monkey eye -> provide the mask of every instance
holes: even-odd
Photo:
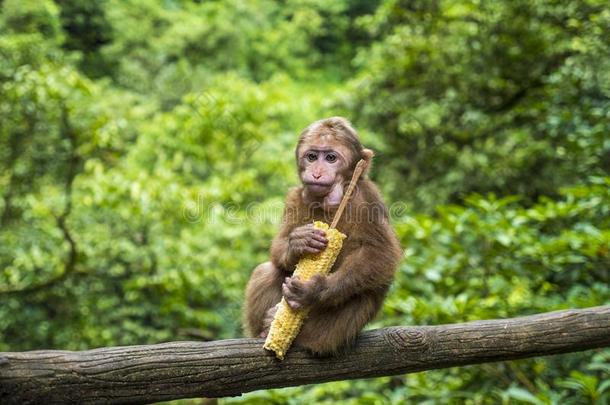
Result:
[[[326,155],[326,161],[328,161],[330,163],[334,163],[337,159],[337,155],[333,153],[330,153]]]
[[[316,160],[317,158],[317,154],[313,152],[310,152],[306,154],[306,157],[309,162],[312,162]]]

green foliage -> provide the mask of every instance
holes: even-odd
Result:
[[[95,77],[103,76],[110,68],[100,56],[99,51],[102,46],[111,42],[112,38],[112,28],[106,16],[106,9],[108,6],[106,0],[91,1],[83,0],[57,0],[56,3],[60,6],[62,27],[66,33],[66,39],[63,45],[66,49],[78,51],[82,53],[82,60],[80,64],[80,68],[89,75]]]
[[[349,69],[350,61],[354,51],[347,41],[351,37],[360,42],[366,42],[361,31],[352,22],[358,16],[372,11],[371,6],[343,1],[330,4],[316,0],[291,0],[282,5],[269,0],[249,1],[165,2],[161,5],[157,0],[107,0],[106,19],[111,28],[112,41],[96,50],[111,68],[107,72],[121,85],[143,92],[158,92],[161,96],[168,91],[183,95],[202,85],[211,71],[235,71],[244,76],[259,81],[268,79],[278,72],[286,72],[297,77],[304,77],[320,67],[343,70]]]
[[[388,1],[366,23],[370,30],[383,38],[358,56],[363,71],[352,86],[350,98],[345,102],[359,116],[359,122],[367,125],[387,141],[383,161],[384,176],[393,175],[396,199],[409,192],[419,208],[431,207],[440,201],[459,202],[472,192],[502,195],[519,194],[530,204],[540,195],[555,195],[558,188],[585,180],[591,174],[607,175],[610,171],[608,132],[610,37],[601,33],[610,31],[610,13],[600,2],[503,1],[474,2],[465,1]]]
[[[610,178],[592,179],[592,184],[561,190],[562,198],[557,200],[543,199],[532,207],[523,208],[514,197],[499,199],[492,195],[485,198],[474,195],[468,198],[465,206],[441,206],[434,216],[424,215],[404,218],[397,226],[407,256],[398,278],[397,288],[400,293],[391,295],[386,306],[389,315],[399,317],[403,323],[442,323],[499,317],[507,317],[553,309],[593,306],[610,300],[610,275],[607,271],[610,260]]]
[[[297,182],[291,152],[298,132],[315,118],[340,114],[353,117],[365,143],[379,152],[373,174],[387,196],[405,256],[376,327],[399,324],[435,324],[512,316],[610,303],[610,74],[610,8],[603,1],[353,1],[323,2],[318,0],[194,1],[184,0],[24,1],[0,1],[0,350],[75,349],[187,339],[219,339],[239,336],[243,289],[253,266],[268,259],[268,247],[278,225],[286,189]],[[604,403],[610,401],[609,350],[390,377],[257,392],[224,403],[345,403],[352,404],[453,403],[484,404],[506,403],[561,404]]]
[[[2,9],[1,21],[1,25],[7,32],[14,33],[38,33],[46,38],[61,39],[62,35],[61,27],[59,17],[59,11],[56,4],[51,0],[4,0],[1,5]]]

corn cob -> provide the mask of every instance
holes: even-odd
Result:
[[[309,309],[305,308],[294,310],[287,304],[283,297],[270,328],[264,347],[266,349],[274,352],[277,358],[282,359],[299,332],[304,321],[308,314]],[[342,247],[343,239],[347,236],[336,229],[330,228],[325,222],[315,221],[313,227],[325,231],[328,240],[328,244],[325,250],[317,254],[307,254],[299,261],[294,272],[294,276],[296,276],[301,280],[306,281],[315,275],[320,274],[324,275],[328,274],[334,263]]]

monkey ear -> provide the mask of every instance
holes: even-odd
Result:
[[[361,158],[366,161],[367,164],[364,173],[365,175],[370,169],[372,164],[372,160],[374,156],[374,154],[373,150],[366,148],[362,150],[361,154]]]
[[[374,153],[373,150],[366,148],[364,149],[363,149],[361,153],[362,159],[363,159],[370,165],[371,162],[373,157],[374,157]]]

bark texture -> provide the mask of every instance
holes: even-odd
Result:
[[[283,387],[339,380],[394,375],[457,366],[579,351],[610,346],[610,305],[585,309],[560,311],[510,319],[482,321],[436,326],[391,327],[362,333],[354,346],[338,356],[330,358],[315,358],[297,347],[292,348],[284,361],[280,361],[262,348],[263,339],[237,339],[207,342],[176,342],[153,345],[103,348],[79,352],[49,350],[41,351],[0,353],[0,404],[109,403],[146,403],[180,398],[233,396],[259,389]]]

